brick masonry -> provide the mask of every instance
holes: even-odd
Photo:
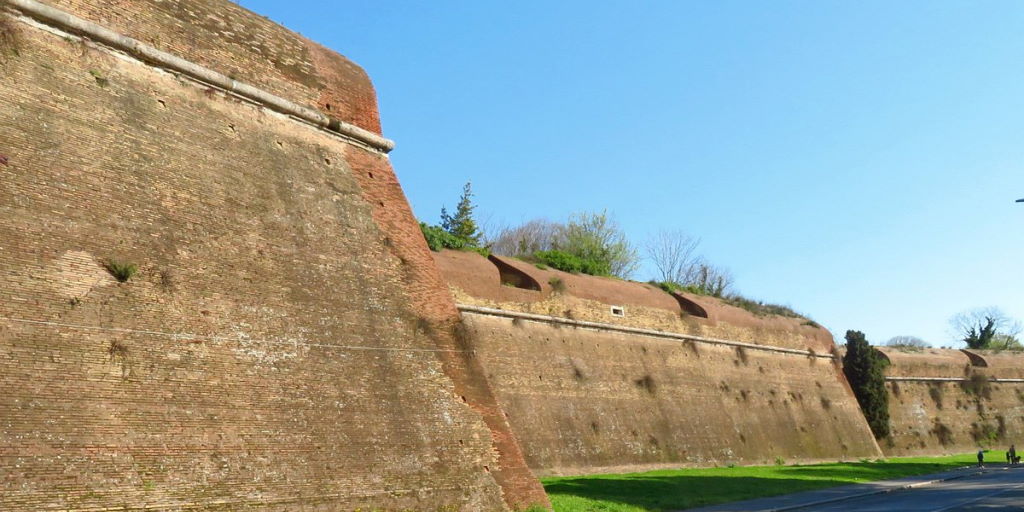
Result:
[[[446,251],[433,254],[459,303],[608,324],[610,328],[577,327],[558,323],[464,312],[463,319],[470,328],[470,338],[531,468],[541,475],[570,475],[672,467],[735,464],[774,464],[777,459],[797,462],[878,457],[882,455],[837,364],[827,356],[836,350],[828,332],[801,319],[760,318],[709,298],[700,298],[709,318],[681,314],[679,303],[663,291],[640,283],[566,274],[504,259],[541,285],[537,291],[505,285],[495,264],[475,254]],[[749,343],[746,348],[630,333],[610,327],[639,328]],[[564,291],[550,290],[551,277],[564,281]],[[624,317],[610,313],[612,304],[624,308]],[[780,353],[773,348],[785,348],[798,353]]]
[[[79,41],[17,23],[18,54],[0,62],[0,217],[0,510],[496,510],[547,500],[524,461],[478,362],[461,342],[457,310],[438,275],[387,158],[237,99]],[[372,88],[359,67],[226,1],[94,1],[56,1],[51,4],[226,73],[360,126],[379,131]],[[102,265],[111,259],[138,265],[137,275],[119,284]]]
[[[579,328],[468,313],[463,315],[471,327],[476,349],[526,455],[529,466],[541,474],[585,474],[688,465],[739,464],[773,464],[777,457],[791,462],[879,456],[879,451],[841,374],[828,359],[665,339],[606,330]]]
[[[914,350],[880,347],[881,351],[891,363],[885,373],[893,379],[888,382],[891,436],[879,443],[888,455],[909,455],[971,452],[979,447],[1006,449],[1011,443],[1024,444],[1024,383],[1011,381],[988,381],[990,377],[996,379],[1022,379],[1023,375],[1020,353],[937,349]]]

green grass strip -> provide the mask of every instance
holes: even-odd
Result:
[[[894,458],[875,461],[845,462],[807,465],[726,467],[665,470],[636,473],[543,478],[542,481],[556,512],[640,512],[676,510],[739,500],[767,497],[796,492],[816,490],[834,486],[888,479],[945,471],[976,463],[976,454],[954,456]],[[1005,452],[986,451],[986,462],[1005,463]]]

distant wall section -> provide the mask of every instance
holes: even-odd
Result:
[[[965,350],[933,349],[903,349],[888,347],[876,347],[891,362],[886,372],[890,414],[891,436],[879,443],[887,454],[900,455],[955,453],[1005,445],[1018,441],[1024,436],[1024,381],[1021,369],[1024,359],[1020,353]]]

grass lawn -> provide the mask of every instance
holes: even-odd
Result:
[[[840,485],[938,472],[976,463],[976,453],[962,455],[933,457],[894,458],[876,461],[830,463],[809,465],[730,467],[695,469],[661,470],[641,473],[542,478],[542,481],[556,512],[630,512],[674,510],[740,500],[818,489]],[[1005,463],[1005,453],[997,450],[986,451],[986,462]]]

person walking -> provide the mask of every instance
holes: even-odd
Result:
[[[1016,465],[1019,459],[1016,455],[1015,445],[1011,444],[1007,452],[1007,456],[1009,460],[1010,465]]]
[[[984,450],[980,448],[977,454],[978,466],[980,468],[984,468]]]

